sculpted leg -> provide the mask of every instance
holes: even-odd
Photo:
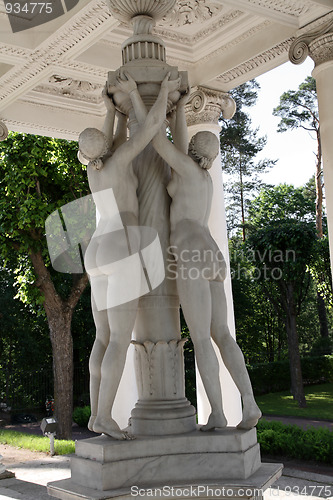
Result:
[[[96,338],[91,353],[89,362],[90,378],[90,392],[91,414],[88,424],[88,427],[92,432],[95,419],[96,419],[98,407],[98,401],[101,378],[101,366],[108,344],[109,344],[110,334],[108,319],[106,310],[102,311],[97,310],[95,302],[92,297],[92,309],[94,320],[96,327]]]
[[[222,409],[222,396],[219,381],[219,370],[218,361],[210,338],[211,304],[209,282],[201,277],[193,280],[189,278],[182,279],[180,275],[177,282],[179,296],[183,311],[191,336],[194,345],[197,364],[209,402],[211,406],[212,412],[206,425],[200,428],[204,431],[212,430],[217,427],[221,428],[226,426],[227,422]]]
[[[238,345],[230,333],[227,323],[227,309],[224,285],[222,282],[211,281],[210,285],[212,301],[212,320],[211,329],[212,337],[219,349],[224,363],[241,394],[243,405],[243,418],[236,428],[243,429],[250,429],[256,425],[261,416],[261,412],[258,407],[255,401],[249,376],[246,367],[243,355]]]
[[[99,392],[98,407],[97,416],[93,426],[93,430],[98,433],[104,433],[116,439],[129,439],[133,438],[125,431],[122,431],[117,424],[112,418],[112,409],[125,364],[127,351],[129,346],[136,316],[138,302],[134,301],[128,304],[128,308],[115,307],[107,311],[110,330],[110,341],[107,347],[101,366],[101,380]]]

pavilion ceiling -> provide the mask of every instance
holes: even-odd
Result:
[[[85,126],[101,126],[105,110],[100,96],[108,71],[121,66],[121,45],[132,33],[132,29],[113,18],[104,0],[80,0],[76,7],[62,16],[40,26],[12,34],[4,3],[0,3],[0,117],[10,130],[14,130],[75,139]],[[178,0],[172,14],[157,24],[154,31],[165,41],[168,63],[188,72],[192,86],[201,85],[215,89],[226,91],[279,65],[288,60],[288,49],[295,36],[321,24],[329,17],[333,17],[333,0]]]

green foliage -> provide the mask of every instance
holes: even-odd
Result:
[[[43,437],[19,432],[0,429],[0,444],[5,444],[34,451],[49,453],[50,449],[50,441],[48,437]],[[65,455],[70,454],[75,452],[75,442],[67,440],[59,440],[55,439],[55,455]]]
[[[271,362],[282,356],[286,353],[286,342],[283,323],[275,311],[272,303],[264,293],[263,286],[258,273],[252,253],[248,251],[248,247],[236,238],[229,239],[229,251],[232,281],[232,285],[237,337],[237,341],[241,348],[247,363],[251,364],[263,362]]]
[[[333,464],[333,433],[329,429],[321,428],[311,428],[305,431],[294,425],[285,425],[279,422],[268,422],[262,419],[258,424],[257,428],[258,438],[262,453],[273,455],[282,455],[288,457],[306,460],[313,460],[324,463]]]
[[[319,127],[318,105],[317,101],[316,84],[315,79],[309,76],[299,87],[297,91],[290,90],[282,94],[279,106],[273,110],[273,115],[281,118],[278,128],[278,132],[284,132],[290,129],[303,128],[308,131],[317,131]]]
[[[81,427],[87,427],[89,419],[91,415],[91,410],[90,406],[87,406],[83,407],[77,407],[74,409],[73,416],[73,421],[78,425]]]
[[[331,308],[333,308],[333,292],[332,285],[330,255],[328,235],[325,235],[323,238],[319,239],[316,244],[317,248],[316,250],[318,258],[312,261],[309,269],[312,276],[316,282],[318,291],[325,301],[327,305]]]
[[[248,370],[254,392],[257,395],[281,391],[289,389],[291,384],[289,366],[288,360],[281,360],[270,363],[262,363],[248,366]],[[333,381],[333,356],[327,354],[326,356],[310,357],[305,357],[301,359],[301,363],[304,382],[306,384],[313,384],[326,381],[326,382]]]
[[[251,224],[255,229],[265,227],[268,225],[279,224],[286,221],[305,222],[309,222],[314,221],[315,207],[314,201],[305,195],[303,188],[296,188],[292,185],[280,184],[276,186],[262,189],[259,194],[251,203],[249,210],[249,218]]]
[[[0,255],[5,259],[12,258],[13,250],[16,254],[15,272],[18,296],[23,302],[31,303],[35,309],[43,303],[43,297],[35,286],[36,278],[29,257],[29,253],[41,251],[45,264],[50,265],[46,243],[44,224],[46,219],[53,211],[76,198],[86,195],[89,191],[85,169],[77,160],[77,143],[44,137],[15,133],[10,133],[6,141],[0,142]]]
[[[259,182],[258,175],[264,172],[275,164],[275,161],[265,159],[260,161],[256,159],[257,154],[262,151],[266,143],[266,137],[258,137],[258,129],[253,129],[250,117],[244,110],[244,106],[253,106],[257,99],[257,90],[259,86],[257,82],[253,80],[242,85],[231,91],[231,95],[235,99],[237,106],[236,112],[232,120],[222,120],[222,129],[220,135],[222,162],[222,167],[223,171],[231,176],[231,181],[226,183],[228,225],[228,229],[232,230],[238,226],[243,225],[244,229],[245,217],[249,200],[257,190],[258,186],[262,187],[262,182]]]

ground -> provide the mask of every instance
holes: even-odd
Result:
[[[28,450],[0,444],[0,454],[4,458],[0,459],[2,464],[6,466],[24,462],[29,462],[35,460],[39,460],[44,459],[51,456],[49,454],[41,452],[36,452]]]

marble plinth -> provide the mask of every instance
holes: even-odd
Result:
[[[202,500],[218,498],[220,500],[262,500],[264,491],[272,485],[282,474],[283,464],[261,464],[260,468],[246,480],[219,480],[212,482],[197,481],[189,482],[183,481],[174,485],[164,486],[164,491],[160,488],[147,486],[139,491],[133,487],[124,489],[105,491],[99,491],[75,484],[72,479],[68,479],[51,483],[48,484],[48,492],[50,496],[63,500],[133,500],[133,498],[139,498],[143,500],[147,500],[153,497],[158,498],[167,498],[171,500],[183,500],[195,498]]]
[[[215,483],[224,480],[248,480],[261,466],[259,445],[257,444],[256,429],[247,431],[228,428],[223,430],[204,433],[198,430],[181,435],[157,436],[139,436],[133,441],[119,441],[103,436],[77,442],[76,447],[76,455],[71,460],[71,483],[86,488],[100,492],[125,490],[135,485],[139,487],[160,487],[166,485],[182,484]],[[51,483],[50,488],[50,494],[56,496],[57,488],[57,483]]]

